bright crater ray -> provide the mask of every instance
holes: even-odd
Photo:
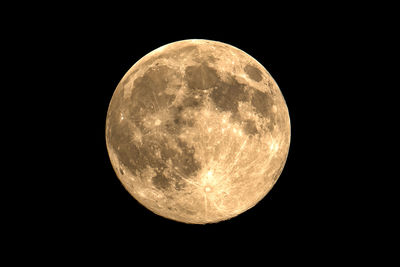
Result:
[[[287,106],[279,88],[268,72],[254,59],[243,51],[224,43],[206,40],[186,40],[169,44],[153,51],[142,58],[127,72],[118,85],[110,102],[106,122],[106,143],[112,165],[119,179],[130,194],[144,206],[158,215],[181,222],[199,224],[219,222],[237,216],[255,205],[268,193],[279,177],[285,164],[290,144],[290,122]]]

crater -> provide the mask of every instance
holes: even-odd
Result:
[[[246,65],[244,69],[245,72],[249,78],[257,82],[260,82],[262,79],[262,72],[257,68],[251,65]]]

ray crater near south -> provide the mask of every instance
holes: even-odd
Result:
[[[106,121],[106,144],[111,162],[117,176],[128,192],[140,203],[152,212],[166,218],[184,223],[197,224],[215,223],[232,218],[251,208],[267,195],[278,179],[285,165],[290,145],[290,121],[287,105],[277,84],[265,68],[255,59],[241,50],[225,43],[207,40],[184,40],[165,45],[144,56],[125,74],[115,90],[109,105]]]

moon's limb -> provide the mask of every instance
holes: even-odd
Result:
[[[218,42],[203,40],[186,40],[167,45],[153,51],[137,62],[122,79],[114,93],[108,111],[106,125],[106,141],[111,161],[117,175],[127,190],[142,204],[155,213],[167,218],[187,223],[209,223],[229,219],[252,207],[268,193],[278,178],[284,166],[288,152],[290,140],[290,124],[289,115],[285,101],[277,85],[271,76],[256,60],[237,48]]]

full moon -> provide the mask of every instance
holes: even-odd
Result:
[[[119,83],[110,101],[106,121],[106,143],[111,163],[119,179],[128,192],[140,203],[154,213],[169,219],[185,223],[198,224],[215,223],[235,217],[256,205],[271,189],[281,174],[287,158],[290,142],[290,121],[287,105],[277,84],[265,68],[252,57],[236,47],[221,42],[197,39],[174,42],[163,46],[147,54],[131,67]]]

